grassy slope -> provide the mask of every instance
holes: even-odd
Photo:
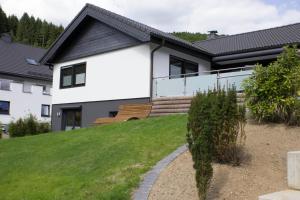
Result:
[[[108,199],[119,200],[130,199],[131,193],[138,184],[140,180],[141,175],[147,171],[158,161],[181,145],[185,143],[186,116],[172,116],[120,123],[111,125],[90,128],[55,134],[49,134],[13,139],[0,141],[0,195],[1,199],[25,199],[23,200],[46,199],[52,200],[59,199]]]

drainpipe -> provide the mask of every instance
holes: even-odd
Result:
[[[153,61],[154,57],[154,53],[158,50],[163,47],[165,43],[165,39],[162,39],[161,44],[155,48],[151,51],[151,59],[150,74],[150,100],[152,99],[153,95],[153,69],[154,63]]]

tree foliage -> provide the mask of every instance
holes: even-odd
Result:
[[[200,33],[198,32],[194,33],[188,32],[173,32],[172,34],[178,37],[187,41],[192,42],[203,40],[206,40],[207,38],[207,34]]]
[[[239,150],[242,145],[243,145],[246,138],[244,130],[244,127],[246,123],[245,112],[245,106],[239,106],[237,103],[236,88],[228,88],[228,91],[222,90],[209,91],[206,93],[199,93],[193,98],[189,112],[187,130],[188,128],[187,139],[194,163],[194,167],[196,171],[196,179],[198,190],[200,200],[206,200],[207,191],[213,172],[211,163],[214,161],[221,163],[230,163],[235,165],[240,163]]]
[[[30,16],[25,12],[19,20],[15,15],[7,16],[0,6],[0,33],[10,33],[14,41],[35,46],[37,47],[48,48],[55,40],[64,29],[61,25],[57,26],[44,20]]]
[[[285,47],[283,52],[276,61],[265,67],[261,65],[256,65],[253,75],[244,81],[243,85],[246,96],[246,102],[254,118],[259,122],[283,122],[290,125],[300,125],[300,105],[298,97],[300,94],[300,59],[297,50],[297,46]]]

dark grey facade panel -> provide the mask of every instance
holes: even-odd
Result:
[[[118,49],[137,45],[141,43],[141,42],[132,37],[109,26],[101,22],[95,20],[91,18],[86,19],[84,23],[80,25],[80,27],[77,31],[72,34],[73,36],[69,37],[65,44],[65,45],[57,58],[54,62],[62,62],[75,59],[81,58],[86,56],[93,55],[110,51]]]
[[[145,98],[128,99],[116,100],[105,101],[85,102],[78,103],[62,104],[53,104],[52,107],[52,119],[51,117],[52,129],[54,131],[59,131],[63,128],[62,119],[63,118],[62,113],[64,109],[70,109],[81,108],[82,115],[81,118],[82,119],[81,126],[83,127],[87,127],[92,125],[96,118],[103,117],[107,117],[109,116],[109,112],[114,111],[118,111],[118,109],[119,105],[137,103],[149,103],[151,99],[147,97]]]

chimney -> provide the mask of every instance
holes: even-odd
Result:
[[[1,40],[5,41],[3,42],[11,43],[12,42],[12,38],[11,38],[10,34],[6,33],[2,33],[4,34],[1,34]]]
[[[216,30],[215,30],[208,31],[209,35],[208,33],[207,39],[214,39],[218,37],[218,33],[217,35],[218,31]]]

